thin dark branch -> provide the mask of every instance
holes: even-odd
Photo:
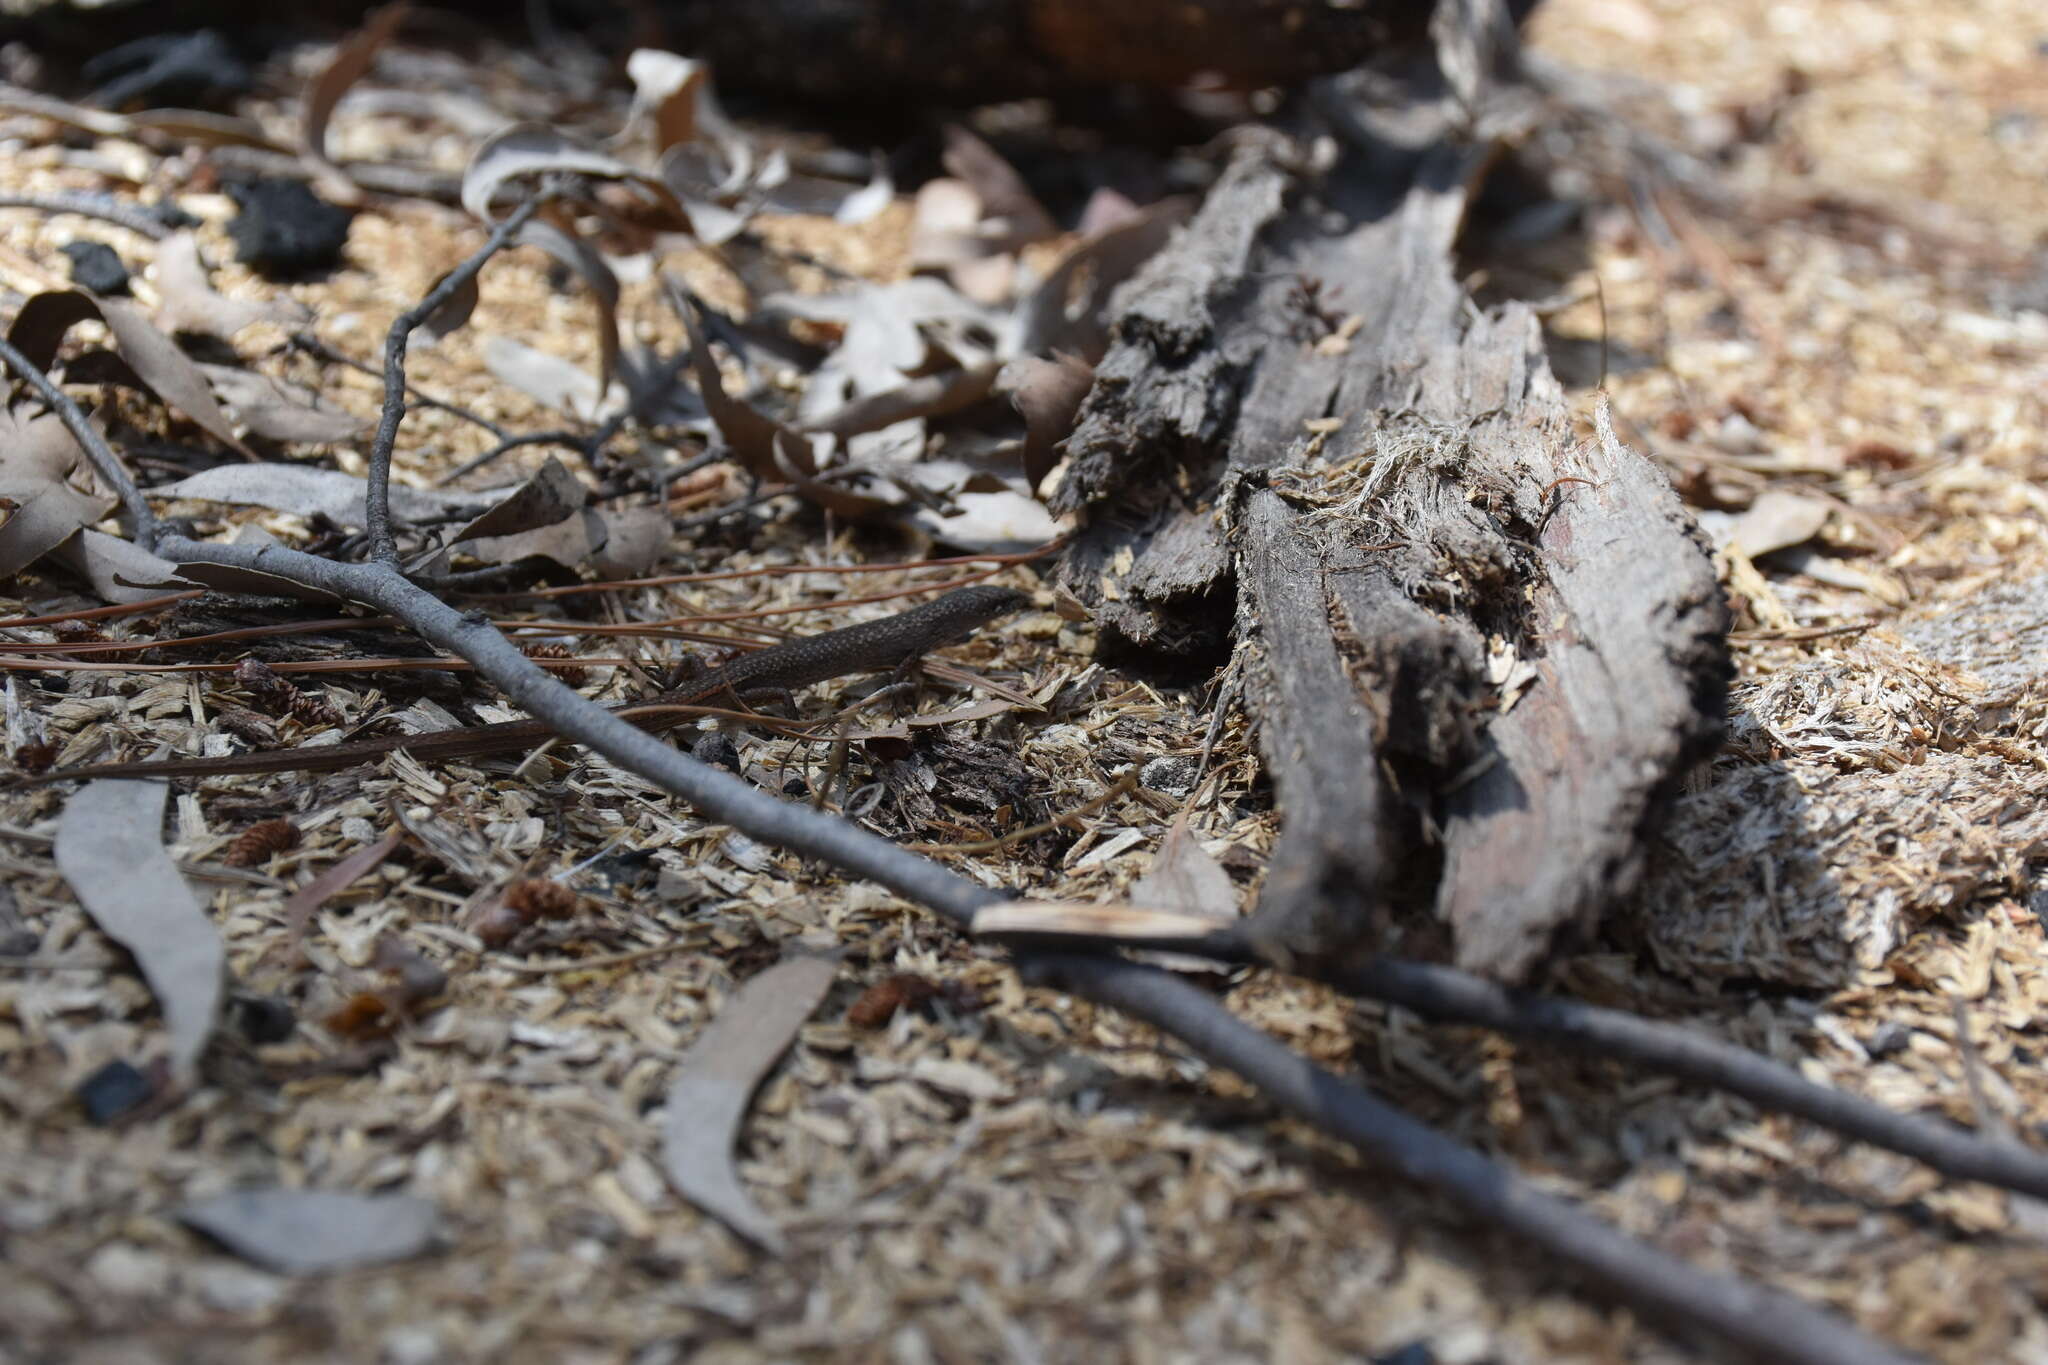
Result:
[[[1389,1161],[1402,1175],[1443,1191],[1464,1205],[1525,1235],[1561,1262],[1580,1268],[1626,1301],[1679,1323],[1710,1327],[1760,1359],[1808,1365],[1879,1365],[1907,1360],[1830,1315],[1771,1290],[1712,1275],[1665,1256],[1526,1184],[1508,1171],[1385,1102],[1310,1063],[1236,1019],[1214,999],[1158,970],[1117,957],[1020,954],[1020,968],[1039,979],[1134,1014],[1179,1039],[1319,1127]],[[696,805],[706,815],[749,835],[871,880],[968,928],[977,910],[1003,895],[832,814],[791,803],[698,761],[582,697],[547,674],[476,611],[460,612],[409,581],[390,562],[340,563],[276,545],[217,544],[168,532],[151,517],[133,480],[70,398],[9,346],[0,355],[51,403],[130,507],[141,507],[137,535],[155,552],[174,561],[222,564],[280,577],[390,613],[438,648],[468,660],[516,704],[565,736]]]
[[[404,365],[410,334],[477,277],[485,263],[508,245],[554,192],[545,188],[533,194],[499,222],[483,246],[437,284],[418,304],[394,320],[386,339],[384,376],[385,394],[379,425],[368,453],[365,523],[369,541],[369,557],[373,562],[396,567],[397,552],[389,515],[389,475],[398,429],[404,415],[406,383]]]
[[[1850,1094],[1808,1082],[1789,1068],[1753,1052],[1683,1027],[1574,1001],[1511,990],[1455,969],[1381,958],[1354,970],[1318,976],[1345,992],[1399,1004],[1431,1019],[1475,1024],[1514,1036],[1538,1038],[1578,1050],[1628,1061],[1738,1095],[1766,1108],[1800,1117],[1855,1139],[1911,1156],[1949,1177],[1980,1180],[2022,1193],[2048,1198],[2048,1156],[2006,1141],[1986,1138],[1949,1124],[1887,1109]]]
[[[105,196],[60,192],[48,193],[0,192],[0,208],[26,208],[54,214],[78,215],[114,224],[160,242],[173,234],[173,228],[159,214],[144,206],[127,204]]]
[[[1851,1094],[1809,1082],[1792,1069],[1752,1051],[1683,1026],[1561,998],[1512,989],[1451,967],[1382,957],[1354,967],[1325,971],[1310,963],[1280,962],[1241,932],[1227,931],[1196,938],[1145,940],[1142,946],[1243,965],[1262,966],[1324,982],[1349,995],[1397,1004],[1434,1021],[1474,1025],[1519,1038],[1535,1039],[1641,1066],[1739,1096],[1763,1108],[1801,1118],[1848,1137],[1912,1157],[1950,1178],[1978,1180],[2024,1194],[2048,1199],[2048,1156],[2002,1136],[1974,1133],[1946,1122],[1894,1111]],[[1017,946],[1064,944],[1093,950],[1137,944],[1106,936],[999,934]]]
[[[288,345],[303,351],[321,361],[341,365],[363,374],[381,378],[382,371],[335,349],[313,334],[300,331],[291,337]],[[464,407],[428,394],[408,379],[405,392],[418,405],[443,411],[488,431],[493,437],[504,438],[507,434],[502,426]]]
[[[552,445],[584,452],[588,450],[588,439],[585,434],[566,430],[549,431],[502,437],[495,445],[432,481],[432,487],[443,487],[517,449],[542,445]]]
[[[1833,1315],[1755,1283],[1708,1274],[1629,1237],[1559,1198],[1543,1193],[1487,1158],[1359,1088],[1349,1085],[1226,1013],[1198,989],[1159,971],[1133,971],[1113,957],[1068,955],[1026,958],[1018,964],[1027,979],[1092,998],[1140,1018],[1187,1043],[1205,1058],[1252,1081],[1265,1096],[1300,1118],[1369,1152],[1409,1179],[1441,1191],[1469,1210],[1515,1232],[1602,1284],[1617,1298],[1668,1324],[1709,1328],[1741,1348],[1744,1359],[1817,1365],[1901,1365],[1916,1358],[1862,1336]]]

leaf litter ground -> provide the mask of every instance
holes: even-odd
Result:
[[[163,1026],[146,986],[91,927],[50,860],[55,797],[9,798],[4,859],[31,966],[0,975],[0,1216],[10,1260],[0,1318],[67,1352],[136,1358],[958,1359],[1003,1356],[1317,1360],[1389,1354],[1420,1342],[1439,1360],[1670,1360],[1673,1348],[1373,1171],[1115,1015],[1021,987],[1001,964],[874,889],[847,885],[703,822],[607,765],[572,761],[511,781],[502,766],[215,782],[174,802],[168,840],[223,936],[238,985],[287,996],[303,1023],[292,1040],[217,1044],[208,1084],[167,1112],[92,1127],[71,1095],[107,1062],[148,1055]],[[2047,994],[2031,859],[2043,835],[2039,625],[2048,597],[2048,515],[2039,495],[2048,327],[2015,264],[2048,227],[2048,135],[2035,16],[2011,1],[1914,10],[1553,0],[1534,45],[1593,70],[1661,72],[1678,91],[1641,108],[1674,141],[1725,154],[1740,189],[1783,210],[1767,222],[1682,221],[1668,233],[1595,209],[1582,259],[1536,249],[1486,264],[1510,287],[1585,300],[1551,318],[1559,366],[1590,405],[1603,289],[1610,390],[1717,537],[1744,619],[1729,746],[1680,802],[1650,888],[1556,976],[1582,997],[1694,1021],[1887,1104],[2032,1132],[2048,1117],[2033,1035]],[[2040,1294],[2048,1259],[2034,1209],[1713,1096],[1265,979],[1231,987],[1233,1007],[1324,1063],[1359,1068],[1403,1103],[1670,1250],[1831,1303],[1869,1330],[1944,1360],[2020,1359],[2048,1351]],[[1042,611],[952,657],[1058,706],[1052,715],[958,728],[941,763],[900,765],[888,807],[920,818],[904,836],[945,843],[1087,805],[1133,764],[1151,775],[1070,832],[960,863],[1043,896],[1082,900],[1128,891],[1174,834],[1207,723],[1201,694],[1156,693],[1091,663],[1084,630]],[[845,949],[838,979],[741,1126],[739,1178],[785,1245],[769,1257],[670,1193],[654,1116],[690,1046],[747,981],[790,952]],[[198,1241],[173,1219],[250,1184],[407,1194],[439,1207],[441,1240],[418,1261],[295,1282]],[[385,327],[480,239],[463,217],[406,201],[356,219],[347,270],[281,291],[220,264],[214,287],[244,300],[289,293],[334,350],[372,361]],[[484,340],[510,337],[595,372],[591,303],[528,251],[494,262],[470,327],[413,354],[412,381],[516,432],[562,420],[486,367]],[[86,672],[32,707],[70,758],[196,741],[229,696],[206,675]],[[1274,834],[1244,736],[1231,724],[1196,798],[1191,833],[1247,893]],[[935,577],[929,572],[620,590],[602,610],[608,624],[811,603]],[[778,244],[875,281],[901,277],[912,224],[901,204],[866,224],[761,219]],[[285,903],[298,883],[385,836],[393,808],[436,857],[389,857],[320,913],[302,973]],[[479,913],[516,875],[591,863],[580,905],[483,950]],[[871,539],[778,518],[723,560],[709,550],[663,570],[873,559]],[[9,215],[0,256],[22,290],[62,287],[66,241],[136,239],[78,219]],[[366,996],[402,1010],[378,944],[394,935],[446,975],[445,994],[394,1030],[325,1028]],[[115,140],[92,158],[50,143],[10,160],[8,188],[102,188],[105,162],[160,176],[142,147]],[[493,444],[476,425],[429,407],[412,413],[399,449],[401,476],[422,484]],[[374,379],[276,354],[257,367],[367,421],[379,397]],[[246,825],[305,811],[301,844],[251,871],[221,865]],[[873,1029],[845,1021],[863,991],[908,972],[943,989]],[[741,732],[737,756],[764,776],[806,763],[788,739]],[[715,308],[739,307],[735,283],[709,258],[668,262]],[[382,700],[361,675],[317,690],[353,719]],[[261,318],[236,337],[239,355],[263,358],[287,333]],[[335,134],[374,152],[377,117],[341,111]],[[681,327],[645,309],[636,339],[673,352]],[[1794,494],[1823,516],[1751,517],[1770,492]],[[46,608],[56,581],[26,576],[9,614]],[[489,482],[538,468],[546,452],[518,451]],[[120,413],[174,443],[151,403]],[[210,260],[230,260],[217,219],[199,233]],[[849,618],[825,609],[776,624],[822,629]],[[233,514],[296,536],[297,517]]]

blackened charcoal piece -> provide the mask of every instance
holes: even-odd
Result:
[[[74,241],[60,248],[71,261],[71,279],[77,285],[96,294],[105,295],[125,295],[129,293],[130,279],[128,270],[116,251],[104,243],[87,241]]]
[[[81,72],[88,80],[101,83],[91,98],[102,107],[118,109],[132,104],[154,106],[226,105],[253,88],[252,70],[217,31],[203,30],[191,33],[149,35],[106,51],[86,63]]]
[[[237,245],[239,260],[269,278],[315,274],[331,270],[339,263],[352,216],[349,210],[322,201],[300,182],[288,180],[254,180],[225,186],[241,211],[227,229]]]
[[[90,1121],[99,1126],[107,1126],[134,1110],[154,1094],[155,1086],[146,1074],[126,1061],[118,1060],[108,1063],[94,1072],[79,1085],[76,1093]]]

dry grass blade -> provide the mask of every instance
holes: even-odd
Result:
[[[684,1056],[668,1095],[663,1137],[663,1166],[677,1191],[761,1247],[779,1254],[783,1247],[782,1235],[745,1192],[732,1165],[732,1148],[752,1094],[823,997],[838,969],[836,959],[800,956],[781,963],[753,979],[734,996]]]

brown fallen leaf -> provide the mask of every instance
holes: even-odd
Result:
[[[662,1164],[671,1183],[682,1196],[772,1254],[785,1249],[780,1232],[747,1195],[732,1164],[732,1150],[752,1094],[820,1002],[838,970],[836,959],[804,956],[788,959],[755,977],[730,998],[685,1054],[669,1091],[663,1123]]]
[[[359,29],[337,46],[327,65],[309,83],[304,100],[303,140],[305,160],[319,172],[328,196],[338,202],[360,203],[364,197],[360,188],[331,157],[327,147],[327,129],[336,106],[344,94],[371,69],[378,51],[393,37],[409,12],[409,5],[403,0],[373,10]]]
[[[202,909],[162,844],[162,821],[169,788],[161,782],[105,779],[90,782],[70,798],[59,821],[53,849],[58,869],[100,929],[132,954],[159,1004],[171,1036],[170,1062],[174,1078],[187,1082],[218,1020],[224,995],[225,952],[215,926]]]
[[[948,173],[972,187],[980,202],[985,221],[981,234],[995,250],[1007,251],[1058,235],[1058,226],[1014,168],[986,142],[959,125],[946,125],[942,161]]]
[[[84,527],[102,519],[118,501],[100,489],[78,444],[53,413],[33,413],[19,406],[0,411],[0,514],[0,576],[11,574],[34,562]]]
[[[413,1257],[430,1248],[439,1236],[439,1211],[431,1202],[400,1194],[372,1195],[294,1188],[243,1188],[179,1208],[174,1215],[180,1222],[211,1237],[241,1258],[283,1275],[307,1275],[336,1272],[384,1264]]]
[[[122,357],[158,397],[226,445],[249,458],[257,458],[233,433],[232,423],[216,401],[197,365],[131,301],[97,297],[79,289],[35,294],[23,304],[9,330],[9,340],[38,368],[48,372],[66,333],[77,323],[92,319],[103,320],[115,338]]]
[[[1023,453],[1024,477],[1034,491],[1059,462],[1058,444],[1071,434],[1079,411],[1093,383],[1093,366],[1076,356],[1060,353],[1049,360],[1030,355],[1017,357],[1005,365],[997,381],[997,391],[1005,393],[1024,419],[1027,433]]]
[[[326,901],[382,864],[399,845],[403,831],[394,827],[375,843],[355,850],[296,890],[287,902],[284,912],[288,943],[303,957],[303,942],[305,931],[313,916]]]
[[[1177,196],[1149,205],[1138,214],[1079,242],[1059,262],[1021,306],[1017,353],[1041,356],[1056,351],[1071,352],[1091,362],[1099,361],[1108,338],[1102,320],[1112,291],[1132,275],[1165,244],[1174,229],[1192,212],[1193,200]]]

